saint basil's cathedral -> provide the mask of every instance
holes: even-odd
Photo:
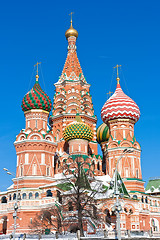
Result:
[[[68,44],[68,52],[62,73],[55,85],[55,92],[53,100],[53,107],[50,99],[40,86],[37,62],[37,73],[34,86],[24,97],[22,101],[22,108],[25,118],[25,126],[16,137],[14,144],[16,150],[17,158],[16,176],[13,180],[13,185],[8,188],[5,192],[0,192],[1,203],[0,204],[0,231],[4,234],[12,234],[14,222],[13,218],[15,201],[18,197],[18,204],[16,228],[16,233],[27,233],[30,231],[29,227],[37,213],[43,209],[53,205],[58,201],[58,194],[61,194],[56,185],[62,175],[64,161],[70,156],[77,155],[86,156],[89,160],[93,167],[95,177],[100,181],[109,185],[114,175],[116,165],[118,166],[118,172],[124,184],[128,197],[121,200],[122,211],[120,213],[120,223],[121,231],[150,231],[158,234],[159,230],[160,214],[160,179],[153,179],[149,181],[145,190],[141,169],[141,148],[135,137],[134,126],[140,117],[140,110],[136,103],[128,96],[123,91],[120,85],[120,79],[118,73],[118,64],[117,68],[117,86],[115,92],[106,102],[102,108],[101,112],[102,124],[96,129],[97,118],[95,115],[90,90],[90,86],[87,82],[84,76],[77,56],[76,43],[78,32],[73,28],[71,19],[71,25],[65,34]],[[112,194],[106,193],[105,196],[99,196],[98,200],[100,204],[100,211],[114,219],[113,208],[115,200]],[[86,230],[89,232],[93,226],[88,220]],[[102,150],[102,157],[98,153],[98,142]],[[104,223],[96,227],[104,229],[108,226]],[[52,107],[52,112],[49,118],[49,116]],[[124,151],[128,152],[123,156]],[[119,164],[117,165],[118,159],[120,159]],[[115,222],[111,223],[112,227]]]

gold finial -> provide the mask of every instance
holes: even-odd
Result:
[[[75,36],[77,38],[78,37],[78,33],[76,29],[73,28],[72,23],[72,14],[73,16],[74,12],[72,12],[68,15],[71,15],[71,19],[70,23],[71,23],[70,27],[66,32],[65,34],[66,38],[70,37],[71,36]]]
[[[109,95],[109,98],[113,92],[110,91],[106,94]]]
[[[118,85],[119,83],[119,79],[120,81],[119,75],[118,68],[122,66],[117,64],[114,68],[117,68],[117,79],[116,77],[117,81]]]
[[[34,67],[37,66],[37,68],[36,72],[37,72],[36,76],[36,80],[37,82],[39,77],[38,72],[38,65],[42,63],[41,62],[37,62],[34,66]]]
[[[70,22],[72,27],[72,14],[74,14],[74,12],[72,12],[68,15],[71,15],[71,21]]]

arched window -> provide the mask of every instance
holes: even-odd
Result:
[[[155,199],[155,205],[157,208],[157,201]]]
[[[131,209],[129,209],[129,214],[133,214],[133,210]]]
[[[141,200],[143,204],[144,201],[144,197],[142,195]]]
[[[30,191],[29,195],[29,199],[32,199],[33,197],[33,195]]]
[[[52,193],[51,190],[47,190],[46,195],[46,197],[52,197]]]
[[[148,199],[146,195],[145,202],[146,203],[148,203]]]
[[[73,211],[73,207],[72,202],[68,202],[68,207],[69,211]]]
[[[127,213],[128,211],[128,209],[126,208],[124,208],[124,212]]]
[[[21,196],[19,192],[18,195],[18,200],[21,200]]]
[[[35,194],[35,199],[39,198],[39,193],[37,191]]]
[[[9,201],[13,200],[12,199],[11,193],[9,196]]]
[[[7,199],[6,196],[3,196],[1,199],[1,203],[7,203]]]
[[[133,199],[136,199],[137,201],[137,198],[138,200],[137,195],[133,195]]]
[[[23,193],[22,195],[22,199],[26,199],[26,193]]]
[[[13,196],[13,200],[16,200],[16,193],[14,193]]]

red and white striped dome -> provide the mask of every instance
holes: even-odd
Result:
[[[138,121],[140,116],[140,112],[139,108],[135,102],[123,92],[119,83],[119,78],[117,78],[117,86],[116,90],[112,96],[108,99],[102,108],[101,113],[101,117],[103,122],[106,123],[111,120],[121,118],[126,119],[130,119],[136,122]]]

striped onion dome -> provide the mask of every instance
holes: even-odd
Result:
[[[123,92],[119,83],[119,78],[117,78],[117,86],[116,90],[112,96],[108,99],[102,108],[101,113],[101,117],[103,122],[107,124],[108,121],[120,118],[125,119],[130,119],[136,122],[138,121],[140,116],[140,112],[139,108],[135,102]]]
[[[81,121],[75,121],[67,125],[63,132],[63,138],[67,141],[71,140],[72,139],[84,139],[90,141],[92,140],[93,136],[93,132],[90,126],[89,126]]]
[[[21,104],[22,109],[24,112],[32,109],[40,109],[44,110],[48,112],[50,112],[51,108],[51,101],[49,97],[47,95],[41,88],[38,81],[39,76],[37,74],[36,76],[36,82],[33,87],[24,97],[22,101],[22,106]]]
[[[110,135],[109,134],[109,127],[104,123],[102,123],[97,129],[97,141],[98,143],[102,143],[108,141]]]

